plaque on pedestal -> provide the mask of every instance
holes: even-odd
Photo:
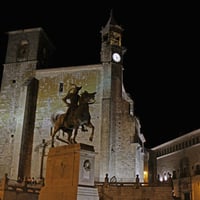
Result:
[[[50,149],[47,160],[47,165],[45,181],[45,186],[40,190],[39,200],[84,200],[99,200],[98,191],[96,187],[95,189],[94,182],[94,166],[95,156],[94,147],[86,144],[78,143],[80,144],[75,144],[55,147]]]

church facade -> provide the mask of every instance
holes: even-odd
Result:
[[[8,32],[8,44],[1,85],[0,98],[0,177],[7,173],[10,178],[17,179],[17,177],[37,177],[41,178],[45,177],[47,155],[51,145],[52,140],[51,135],[53,127],[51,116],[57,113],[66,112],[67,108],[62,100],[73,84],[82,87],[80,92],[86,91],[91,92],[96,92],[95,99],[95,103],[89,105],[92,122],[95,128],[93,141],[89,141],[90,131],[90,127],[87,132],[78,129],[77,142],[94,146],[96,154],[95,161],[95,181],[103,181],[106,173],[111,177],[115,177],[118,181],[134,181],[137,174],[139,175],[141,181],[147,181],[147,177],[144,176],[144,171],[147,171],[144,148],[145,139],[143,135],[140,131],[140,123],[138,119],[134,114],[133,100],[125,91],[123,83],[123,64],[124,48],[122,45],[122,37],[123,29],[115,22],[112,13],[107,23],[101,30],[101,38],[100,63],[89,65],[48,68],[48,60],[54,51],[54,47],[42,28],[38,28],[19,30]],[[54,146],[67,145],[56,139]],[[60,133],[60,137],[66,137],[65,134]]]

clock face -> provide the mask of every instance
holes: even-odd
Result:
[[[117,53],[113,53],[112,57],[115,62],[120,62],[121,60],[121,56]]]

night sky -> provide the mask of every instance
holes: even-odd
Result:
[[[114,17],[118,24],[124,28],[122,45],[128,49],[124,57],[124,85],[126,90],[131,96],[134,101],[135,109],[135,114],[140,119],[141,125],[141,131],[144,135],[146,139],[146,147],[150,148],[199,128],[200,128],[200,122],[199,118],[200,110],[200,98],[199,91],[200,73],[198,68],[200,67],[199,59],[199,47],[198,43],[199,37],[199,25],[197,5],[193,5],[181,3],[156,4],[136,3],[132,2],[128,3],[114,4],[94,1],[81,3],[76,2],[72,3],[66,2],[61,3],[57,2],[42,5],[36,2],[32,3],[27,0],[26,4],[6,5],[1,6],[0,19],[0,67],[2,71],[4,61],[6,42],[6,32],[20,29],[42,27],[56,48],[56,52],[52,57],[51,67],[56,67],[95,64],[100,63],[100,57],[101,29],[107,22],[112,8]]]

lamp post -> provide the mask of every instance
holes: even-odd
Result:
[[[43,167],[44,163],[45,149],[47,145],[47,142],[46,144],[45,139],[42,140],[42,146],[41,144],[42,148],[42,152],[41,159],[40,174],[40,179],[43,179]]]

